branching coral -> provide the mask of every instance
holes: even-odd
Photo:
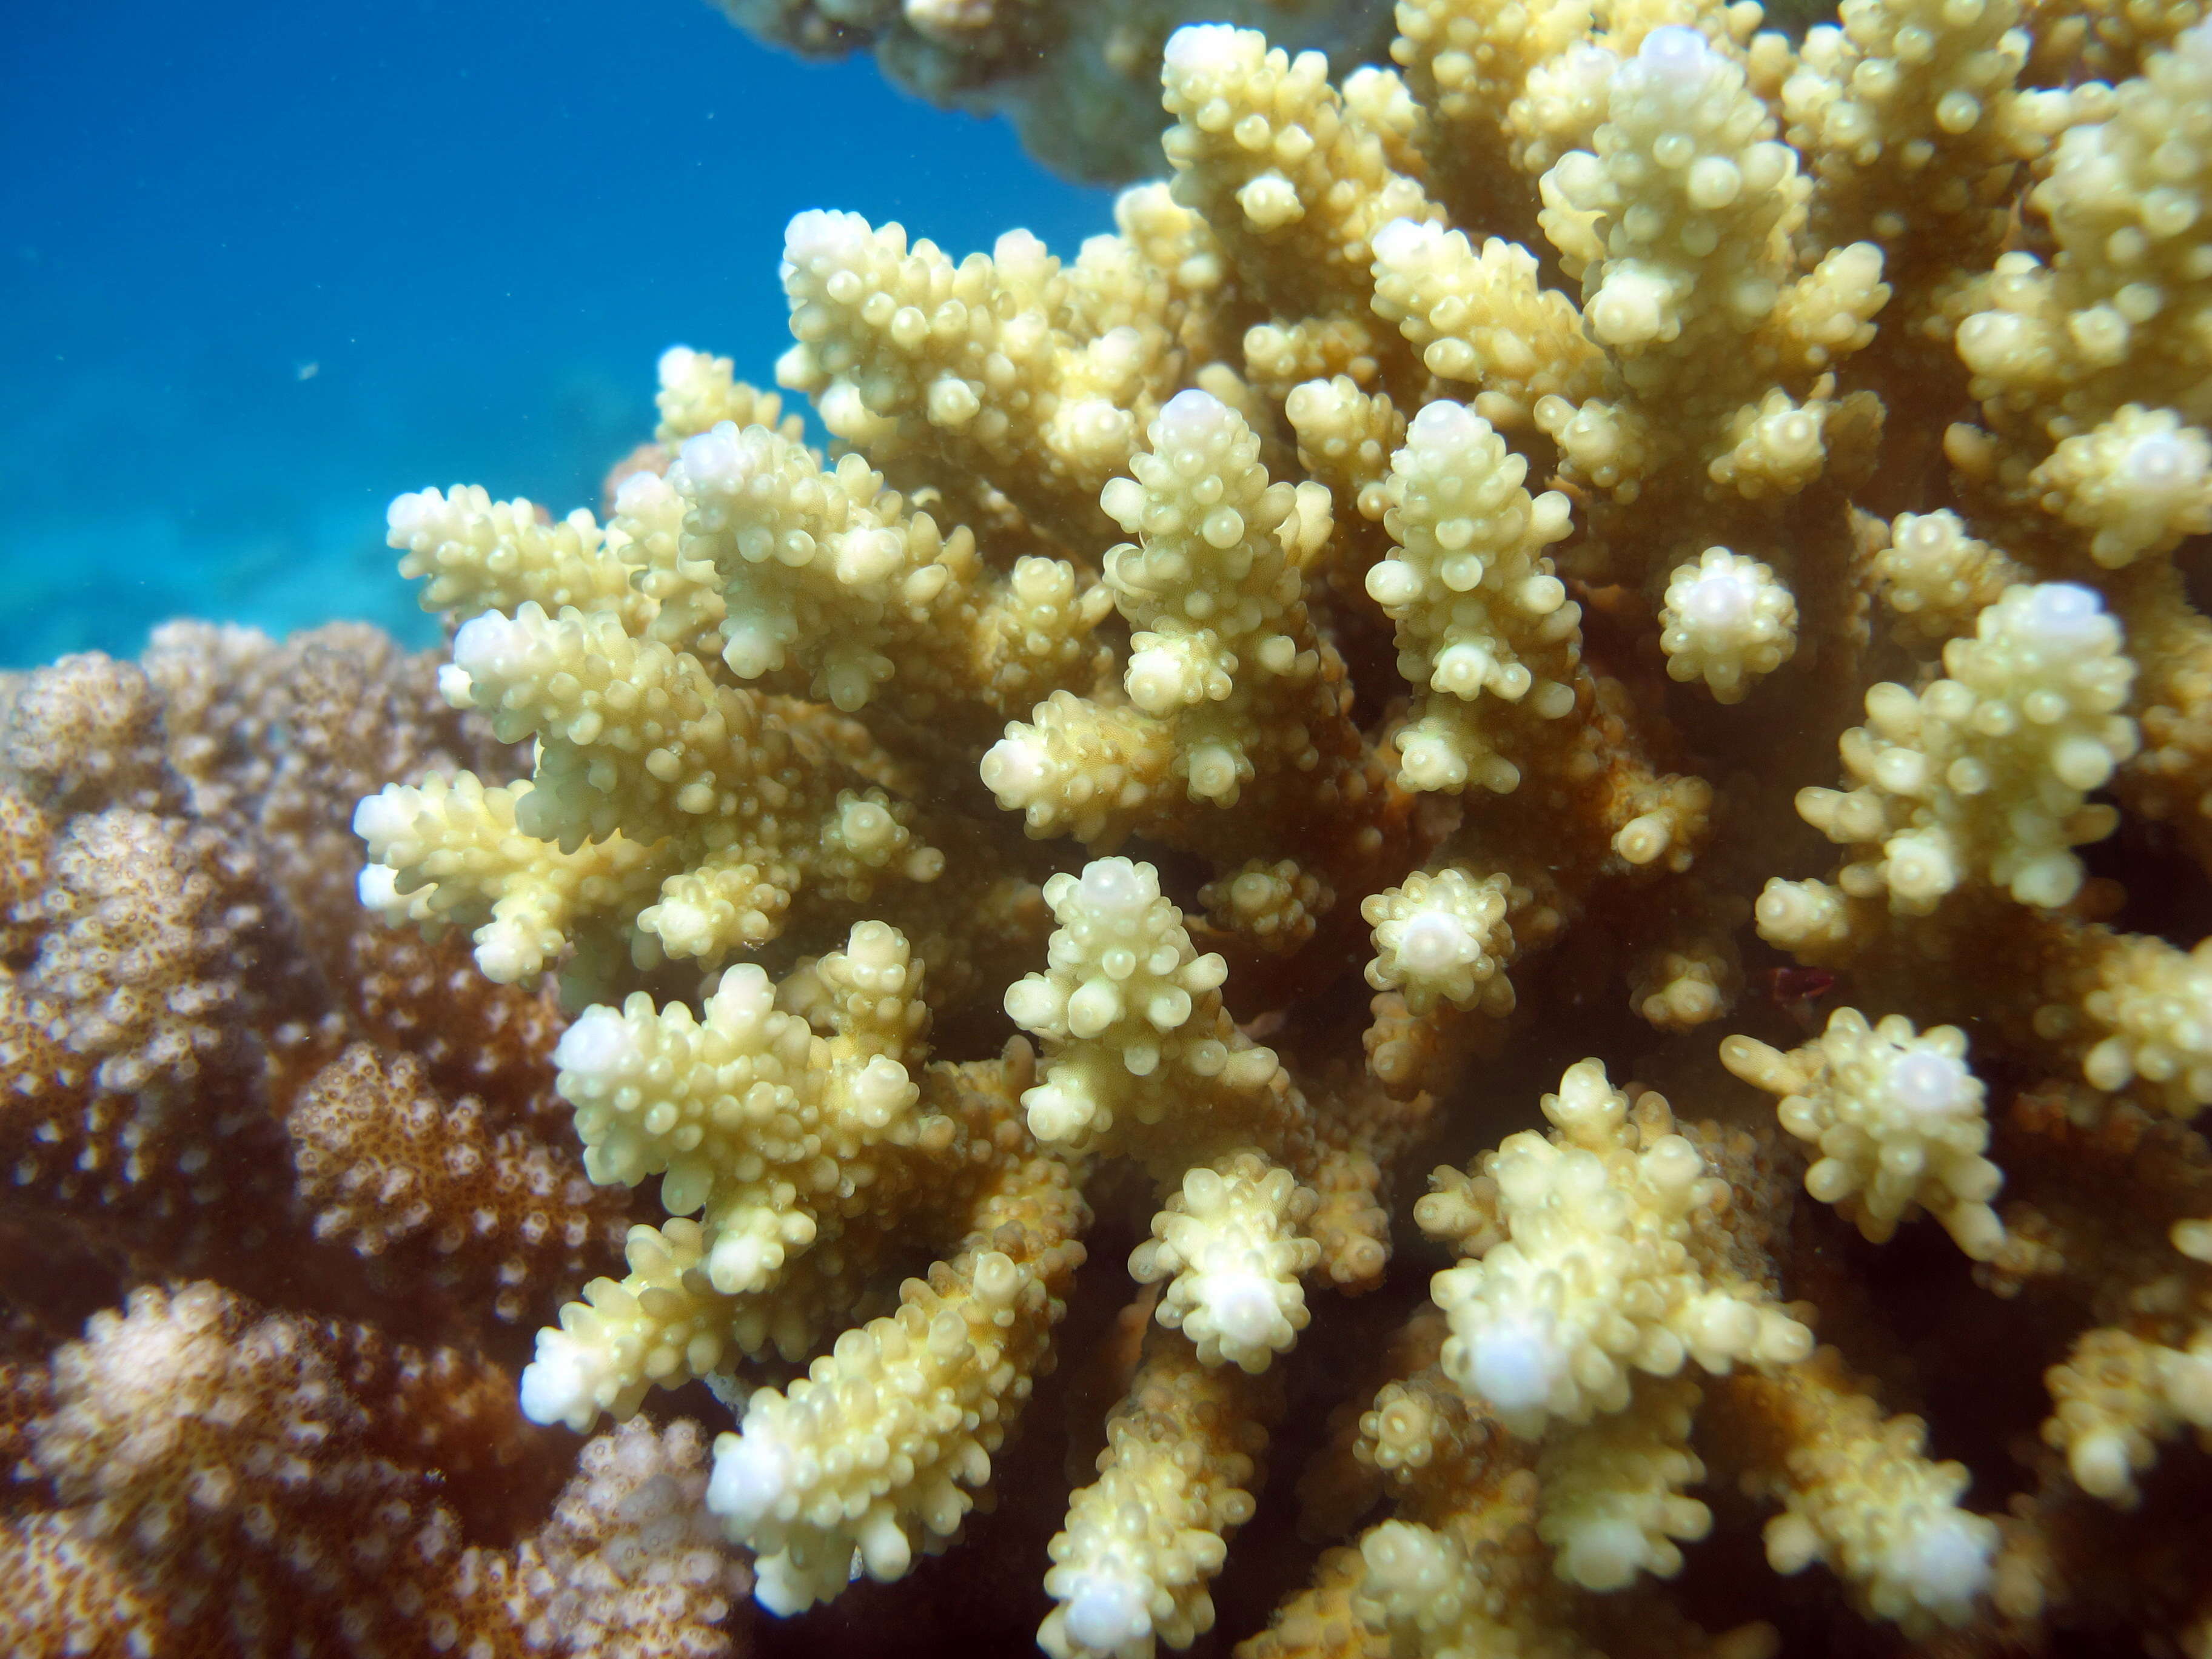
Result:
[[[1255,1650],[1757,1647],[1763,1626],[1705,1637],[1663,1601],[1707,1534],[1761,1527],[1777,1581],[1747,1607],[1787,1629],[1814,1615],[1814,1561],[1876,1626],[2000,1643],[2086,1619],[2112,1577],[2076,1540],[2201,1409],[2200,1222],[2173,1202],[2171,1240],[2107,1241],[2050,1139],[2148,1115],[2174,1135],[2212,1093],[2197,958],[2126,922],[2202,872],[2182,863],[2119,888],[2100,843],[2155,819],[2204,848],[2204,624],[2185,598],[2209,450],[2186,332],[2212,282],[2192,240],[2203,26],[2148,36],[2115,87],[2074,75],[2089,33],[2052,14],[1862,0],[1793,46],[1747,7],[1435,3],[1401,6],[1397,65],[1347,75],[1218,22],[1175,33],[1159,60],[1170,179],[1124,195],[1117,226],[1065,266],[1019,233],[965,260],[848,214],[801,215],[784,266],[797,344],[778,367],[845,447],[820,458],[713,358],[670,354],[659,444],[629,462],[611,523],[538,526],[489,501],[446,563],[418,546],[428,507],[395,508],[394,538],[460,623],[445,695],[538,742],[531,779],[365,801],[366,897],[393,921],[467,927],[495,979],[557,967],[577,1018],[559,1059],[595,1180],[660,1176],[669,1215],[543,1338],[525,1404],[577,1427],[696,1376],[738,1395],[771,1352],[815,1356],[805,1380],[759,1389],[720,1454],[710,1507],[762,1554],[763,1599],[785,1612],[907,1571],[958,1530],[1048,1363],[1083,1233],[1127,1239],[1152,1344],[1052,1553],[1048,1650],[1132,1655],[1195,1638],[1282,1382],[1316,1376],[1340,1291],[1382,1281],[1396,1166],[1425,1130],[1467,1146],[1506,1129],[1470,1068],[1502,1065],[1551,1121],[1435,1181],[1420,1224],[1462,1259],[1434,1279],[1447,1334],[1407,1359],[1305,1484],[1394,1503]],[[2017,1476],[2014,1514],[1994,1520],[1893,1399],[1949,1401],[1974,1359],[1926,1358],[1857,1282],[1922,1209],[1953,1235],[1943,1317],[1988,1328],[1972,1273],[2014,1302],[2022,1354],[2057,1358],[2045,1436],[2073,1470]],[[1027,1043],[956,1066],[928,1045],[981,1039],[995,990]],[[1807,964],[1788,995],[1743,1005],[1750,967],[1778,947]],[[1373,1016],[1352,1066],[1344,1009],[1364,926]],[[890,1295],[903,1252],[938,1263],[870,1324],[836,1311]],[[1789,1014],[1841,985],[1826,1035],[1805,1046]],[[486,534],[518,550],[495,586],[466,574]],[[2029,1085],[2065,1091],[2063,1114],[2002,1109]],[[1984,1483],[2004,1457],[1995,1430],[1964,1436]]]
[[[2202,1640],[2203,1467],[2173,1443],[2212,1425],[2212,1155],[2190,1122],[2212,1099],[2212,971],[2198,943],[2212,845],[2212,631],[2188,598],[2205,553],[2208,21],[2135,9],[1860,0],[1794,45],[1746,3],[1406,0],[1393,61],[1346,75],[1222,22],[1177,31],[1158,56],[1168,169],[1067,264],[1018,231],[969,258],[832,210],[793,221],[783,273],[796,343],[777,368],[837,441],[826,454],[719,358],[665,356],[660,430],[620,468],[606,524],[462,491],[400,498],[391,538],[455,629],[442,699],[530,752],[358,761],[362,897],[397,945],[227,819],[247,787],[190,744],[153,744],[152,697],[67,663],[14,694],[15,799],[0,796],[14,1048],[41,1103],[21,1116],[20,1186],[210,1272],[272,1118],[180,1109],[236,1066],[245,1009],[291,1130],[319,1228],[506,1315],[584,1267],[628,1188],[658,1176],[659,1210],[541,1334],[520,1405],[578,1431],[712,1392],[735,1407],[702,1499],[772,1611],[876,1633],[942,1587],[988,1582],[962,1636],[1128,1659],[1242,1627],[1252,1655],[2019,1650]],[[392,995],[295,1017],[255,1000],[305,995],[236,960],[268,883],[295,883],[300,951],[414,951],[483,974],[466,1014],[534,1037],[469,1113],[422,1110],[469,1054],[398,1037]],[[509,1187],[548,1182],[541,1227],[487,1198],[472,1248],[426,1158],[461,1139]],[[1040,1471],[1036,1418],[1077,1424],[1065,1518]],[[574,1141],[544,1146],[553,981],[572,1020],[550,1054]],[[1426,1139],[1446,1158],[1405,1230],[1392,1217]],[[33,1443],[66,1365],[24,1383]],[[1294,1485],[1320,1556],[1293,1544],[1277,1502]],[[501,1303],[470,1274],[492,1258],[530,1288]]]

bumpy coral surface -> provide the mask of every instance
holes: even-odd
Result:
[[[689,1520],[750,1554],[768,1643],[927,1645],[1126,1658],[1241,1638],[1249,1656],[2201,1650],[2212,1395],[2212,628],[2197,609],[2212,437],[2212,27],[2191,9],[1859,0],[1794,42],[1747,4],[1402,0],[1391,61],[1346,74],[1225,23],[1178,29],[1159,53],[1166,171],[1069,261],[1018,231],[971,256],[828,210],[791,224],[783,386],[812,398],[827,451],[720,358],[671,351],[655,439],[623,465],[603,522],[454,489],[396,501],[391,539],[455,630],[439,695],[529,762],[368,767],[356,812],[368,935],[475,962],[473,1019],[538,1009],[574,1137],[544,1146],[544,1103],[440,1116],[421,1105],[468,1050],[350,1051],[351,1012],[313,1025],[322,1078],[284,1117],[325,1245],[452,1265],[440,1297],[545,1322],[515,1399],[547,1436],[684,1414],[722,1413],[709,1474],[664,1440]],[[23,1174],[51,1213],[208,1252],[266,1118],[183,1109],[192,1079],[232,1063],[252,840],[179,823],[82,664],[15,690],[18,794],[2,811]],[[459,1209],[449,1140],[475,1133],[487,1168],[562,1176],[563,1218],[631,1217],[623,1256],[550,1313],[568,1232],[523,1224],[512,1303],[465,1272],[510,1211]],[[106,1540],[96,1481],[55,1460],[22,1544],[64,1606],[170,1597],[160,1538],[82,1568],[47,1528]],[[113,1315],[16,1390],[33,1466],[96,1439],[75,1398],[131,1322],[194,1318],[249,1350],[247,1314],[182,1292]],[[213,1440],[197,1430],[146,1480],[188,1486]],[[365,923],[305,906],[304,936],[360,938]],[[137,1220],[143,1170],[179,1181]],[[420,1606],[455,1592],[410,1564]]]
[[[362,857],[347,823],[364,787],[508,771],[520,758],[435,695],[438,664],[360,626],[323,628],[279,645],[254,632],[177,623],[159,630],[139,663],[76,656],[0,686],[0,1063],[8,1331],[0,1386],[10,1467],[0,1539],[9,1576],[0,1647],[23,1655],[709,1654],[727,1651],[750,1572],[704,1520],[708,1437],[682,1419],[564,1446],[523,1418],[515,1376],[532,1328],[620,1253],[623,1204],[590,1180],[554,1085],[562,1014],[547,994],[487,981],[464,951],[384,928],[355,896]]]

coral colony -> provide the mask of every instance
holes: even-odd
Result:
[[[1224,23],[1180,27],[1160,53],[1168,178],[1121,196],[1117,231],[1061,259],[1021,230],[965,258],[836,210],[793,221],[782,272],[795,339],[775,376],[813,401],[830,446],[708,354],[665,354],[655,438],[616,468],[604,518],[428,489],[392,504],[391,542],[453,634],[437,661],[343,627],[288,641],[179,623],[137,665],[77,657],[9,683],[0,799],[0,1052],[7,1081],[10,1650],[132,1654],[714,1653],[827,1602],[896,1622],[976,1551],[1053,1659],[1136,1659],[1200,1639],[1257,1658],[1407,1656],[2211,1650],[2212,1154],[2190,1123],[2212,1100],[2212,953],[2186,950],[2212,851],[2212,627],[2190,601],[2212,509],[2212,28],[2191,4],[1856,0],[1793,45],[1747,3],[1401,0],[1391,67],[1345,75]],[[1025,1491],[984,1522],[1025,1433],[1097,1453],[1047,1521]]]

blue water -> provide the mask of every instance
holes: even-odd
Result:
[[[776,270],[784,223],[800,209],[833,205],[901,222],[958,254],[1024,224],[1063,253],[1109,223],[1109,195],[1060,184],[1024,159],[1006,125],[935,111],[885,87],[866,60],[811,65],[755,46],[700,0],[385,0],[366,5],[251,0],[39,5],[0,8],[0,665],[24,665],[76,648],[135,653],[151,623],[185,612],[281,630],[357,617],[431,637],[381,542],[383,506],[398,490],[465,481],[567,508],[592,503],[605,466],[650,432],[653,359],[674,342],[716,350],[763,385],[787,338]]]

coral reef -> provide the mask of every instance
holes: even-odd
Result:
[[[0,1379],[12,1478],[0,1538],[15,1589],[0,1616],[0,1647],[21,1655],[720,1653],[750,1573],[703,1520],[707,1440],[694,1423],[635,1424],[574,1451],[522,1417],[515,1377],[532,1328],[619,1252],[624,1207],[585,1174],[550,1057],[564,1021],[548,996],[485,981],[465,952],[384,928],[359,908],[353,803],[382,783],[510,771],[524,759],[437,697],[435,656],[404,654],[374,629],[338,624],[277,644],[251,630],[178,623],[159,629],[140,663],[75,656],[0,686],[0,1062],[8,1340]]]
[[[671,1619],[711,1607],[732,1570],[705,1528],[749,1551],[762,1645],[1018,1649],[1122,1659],[1206,1644],[1275,1656],[2202,1650],[2212,1404],[2212,627],[2192,603],[2212,507],[2212,25],[2193,9],[1860,0],[1793,42],[1747,3],[1401,0],[1389,68],[1349,72],[1218,21],[1177,29],[1159,54],[1167,167],[1068,262],[1018,230],[967,258],[844,212],[800,214],[785,245],[793,343],[776,377],[813,400],[826,448],[724,360],[679,348],[661,360],[660,428],[611,477],[603,518],[429,490],[393,502],[390,539],[452,630],[444,744],[357,756],[360,915],[330,890],[339,856],[285,854],[278,779],[246,787],[187,740],[149,760],[109,665],[64,664],[11,694],[9,1054],[56,1104],[18,1112],[19,1188],[97,1243],[231,1287],[149,1291],[19,1377],[15,1431],[46,1495],[19,1535],[100,1540],[221,1457],[197,1428],[131,1487],[84,1400],[117,1343],[345,1365],[356,1319],[401,1301],[397,1340],[489,1345],[598,1267],[540,1333],[497,1439],[596,1430],[579,1482],[652,1466]],[[341,991],[313,1014],[255,1004],[325,984],[243,960],[271,883],[306,951],[416,951],[481,977],[410,1024]],[[410,1559],[404,1604],[465,1620],[485,1574],[567,1608],[599,1532],[564,1508],[533,1534]],[[319,1234],[365,1304],[291,1311],[225,1251],[241,1204]],[[414,1527],[453,1530],[374,1407],[317,1401]],[[56,1605],[137,1596],[200,1617],[143,1524],[138,1556],[52,1574]],[[465,1112],[426,1108],[476,1049],[432,1036],[472,1021],[524,1048]],[[562,1194],[536,1224],[455,1189],[506,1170]],[[636,1427],[723,1402],[708,1472],[688,1430]],[[179,1104],[258,1054],[230,1113]]]

